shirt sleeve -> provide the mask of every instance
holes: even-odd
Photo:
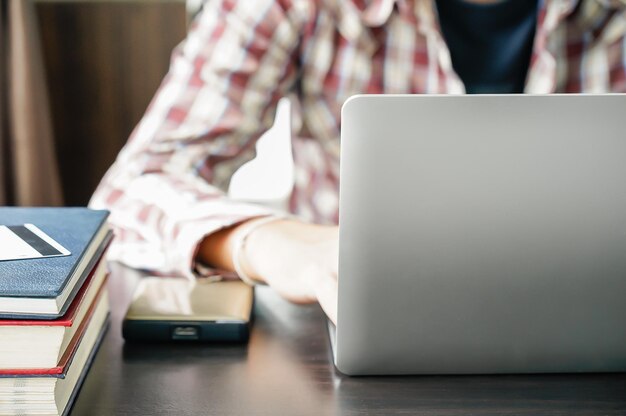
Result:
[[[277,101],[293,86],[296,75],[296,60],[294,56],[299,38],[297,12],[286,0],[211,0],[193,24],[185,41],[174,50],[169,71],[147,111],[97,189],[90,202],[90,207],[111,210],[110,223],[116,232],[116,240],[109,253],[109,258],[134,267],[167,274],[194,276],[194,259],[198,244],[208,234],[250,218],[270,214],[269,210],[260,206],[229,200],[224,193],[233,172],[244,163],[254,157],[255,144],[259,136],[272,125]]]

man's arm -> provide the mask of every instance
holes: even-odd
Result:
[[[284,297],[292,302],[303,303],[318,301],[330,319],[336,323],[337,307],[338,237],[338,228],[334,226],[323,226],[290,220],[277,220],[266,224],[263,218],[249,220],[242,224],[227,228],[207,236],[199,247],[198,256],[204,262],[226,270],[234,270],[233,259],[236,244],[241,242],[237,235],[252,226],[255,230],[249,234],[239,253],[239,261],[247,275],[259,282],[268,284]],[[255,228],[255,220],[261,225]]]
[[[299,16],[289,1],[267,0],[244,1],[216,0],[207,3],[204,11],[194,24],[187,38],[174,52],[170,70],[142,120],[99,186],[90,203],[91,207],[111,209],[110,221],[118,234],[110,257],[135,267],[190,276],[199,242],[215,231],[269,212],[260,206],[239,203],[227,199],[223,193],[234,170],[254,156],[254,144],[261,133],[271,125],[277,101],[292,87],[296,74],[293,54],[299,40]]]
[[[223,193],[234,169],[253,157],[255,140],[272,124],[276,104],[295,82],[296,70],[293,54],[298,45],[300,21],[304,22],[308,1],[298,1],[299,8],[292,7],[289,0],[261,0],[249,1],[215,0],[210,2],[184,42],[174,53],[170,70],[146,114],[93,196],[90,206],[112,210],[110,220],[118,235],[110,257],[134,267],[191,276],[195,261],[226,270],[233,270],[232,257],[233,239],[244,224],[269,213],[264,207],[230,201]],[[331,319],[335,320],[337,285],[337,229],[284,220],[264,225],[251,233],[241,254],[241,261],[251,278],[267,283],[288,299],[298,302],[319,301]]]

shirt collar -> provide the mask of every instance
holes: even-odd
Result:
[[[352,4],[352,9],[358,11],[360,19],[364,25],[371,27],[378,27],[384,25],[389,19],[395,8],[397,8],[399,14],[409,18],[414,19],[418,14],[419,9],[429,9],[431,13],[436,14],[435,0],[336,0],[338,1]],[[581,0],[540,0],[540,8],[555,8],[559,10],[559,15],[565,16],[574,10]],[[626,3],[626,0],[592,0],[606,6]],[[428,6],[422,3],[430,3]],[[434,20],[434,16],[429,20]]]
[[[357,40],[370,49],[375,49],[374,40],[367,28],[373,28],[382,26],[386,24],[395,10],[401,16],[416,23],[419,31],[426,35],[430,33],[439,31],[439,25],[435,0],[322,0],[328,9],[334,13],[338,21],[338,30],[348,39]],[[560,22],[574,11],[581,2],[584,7],[589,7],[591,3],[605,7],[622,7],[626,6],[626,0],[539,0],[539,14],[538,29],[547,34],[553,30]]]

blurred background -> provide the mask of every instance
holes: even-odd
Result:
[[[0,205],[47,206],[52,205],[85,206],[100,180],[139,121],[167,71],[172,49],[183,40],[191,22],[208,0],[0,0]],[[293,184],[293,162],[291,154],[291,118],[289,101],[285,98],[279,106],[274,127],[257,143],[257,158],[243,166],[233,177],[228,192],[232,197],[284,209]]]
[[[141,117],[167,70],[172,49],[184,38],[189,20],[201,5],[202,1],[161,0],[1,0],[0,41],[0,111],[2,123],[0,127],[0,205],[85,205],[103,175]]]

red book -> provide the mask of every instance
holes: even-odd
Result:
[[[57,365],[49,368],[38,368],[3,370],[0,376],[0,414],[41,415],[39,414],[65,415],[71,407],[71,404],[76,396],[93,360],[106,331],[108,320],[108,291],[105,282],[97,289],[97,293],[80,323],[74,320],[77,330],[64,351]],[[31,326],[23,326],[19,328],[34,328]],[[67,328],[58,325],[52,328]]]
[[[36,320],[0,320],[0,376],[20,374],[61,374],[65,365],[70,361],[103,294],[105,290],[107,277],[107,269],[106,262],[101,259],[93,269],[67,311],[63,316],[57,319],[48,321]]]

